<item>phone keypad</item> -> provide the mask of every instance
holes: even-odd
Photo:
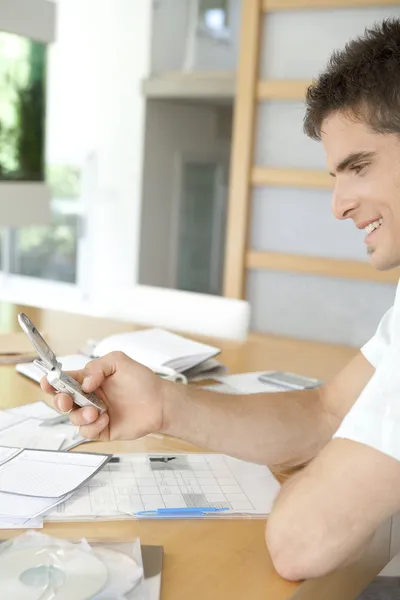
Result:
[[[105,410],[105,406],[98,396],[92,392],[88,393],[84,392],[78,382],[70,376],[65,373],[62,373],[58,384],[62,384],[65,390],[66,387],[63,382],[70,388],[75,392],[81,396],[82,396],[92,404],[96,407],[103,411]]]

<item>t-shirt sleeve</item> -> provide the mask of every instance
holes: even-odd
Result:
[[[393,305],[383,316],[373,337],[361,348],[361,352],[370,363],[376,368],[380,362],[385,352],[389,346],[390,342],[391,323],[393,315]]]
[[[391,346],[385,351],[381,358],[374,374],[351,409],[347,414],[333,437],[338,438],[345,438],[368,445],[400,461],[400,345],[392,342]]]

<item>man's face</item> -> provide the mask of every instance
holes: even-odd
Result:
[[[394,134],[379,134],[374,132],[364,123],[354,121],[343,113],[336,112],[324,120],[322,128],[322,142],[326,152],[328,168],[335,181],[332,204],[333,214],[339,219],[352,219],[356,226],[365,231],[365,243],[372,265],[381,270],[388,269],[400,265],[400,138]]]

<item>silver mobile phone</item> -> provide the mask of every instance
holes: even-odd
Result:
[[[79,383],[62,370],[62,365],[57,359],[56,355],[46,342],[30,319],[23,313],[19,313],[18,317],[18,321],[22,329],[28,337],[39,354],[39,359],[32,362],[41,369],[46,376],[49,383],[58,391],[70,394],[77,405],[82,407],[89,406],[93,406],[103,413],[106,409],[105,405],[97,395],[93,393],[85,393],[82,389]]]
[[[288,372],[274,371],[270,371],[259,376],[259,380],[266,383],[272,383],[291,390],[311,389],[312,388],[318,387],[324,383],[320,380]]]

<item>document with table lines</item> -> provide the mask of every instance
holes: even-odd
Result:
[[[229,509],[221,513],[215,513],[224,518],[245,516],[264,517],[271,511],[273,502],[281,486],[267,467],[250,463],[218,454],[163,454],[135,454],[119,455],[115,459],[120,462],[109,462],[99,473],[83,486],[66,502],[61,503],[46,515],[45,519],[50,521],[98,518],[102,520],[128,517],[135,518],[136,512],[166,508],[179,508],[212,507]]]

